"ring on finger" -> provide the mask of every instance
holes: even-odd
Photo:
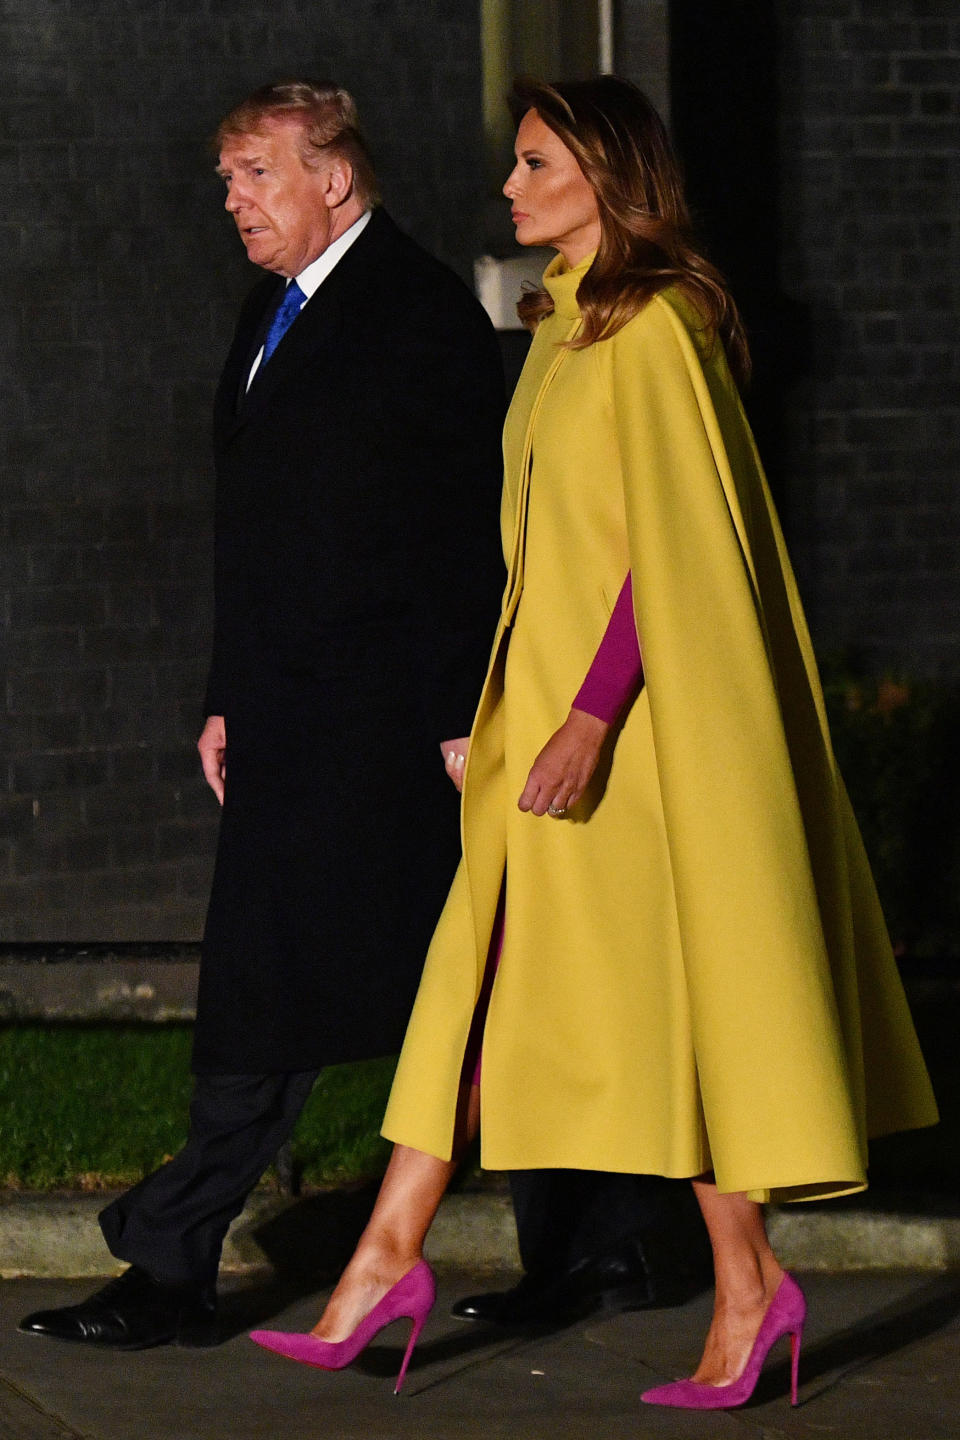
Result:
[[[558,818],[564,816],[566,812],[566,807],[557,807],[552,804],[548,805],[548,813],[553,817]]]

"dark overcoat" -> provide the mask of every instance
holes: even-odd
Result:
[[[503,386],[498,346],[487,317],[463,283],[376,210],[368,226],[312,297],[246,393],[246,378],[284,284],[273,275],[255,287],[244,306],[215,401],[216,522],[214,651],[205,711],[226,718],[225,802],[202,957],[194,1056],[196,1072],[257,1073],[304,1069],[393,1052],[400,1045],[427,946],[459,857],[458,796],[443,770],[438,742],[467,734],[482,683],[503,580],[497,525]]]

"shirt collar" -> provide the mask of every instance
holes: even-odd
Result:
[[[371,218],[372,212],[368,210],[314,261],[309,264],[295,279],[305,297],[300,306],[301,311],[349,248],[360,236]],[[262,362],[263,349],[262,344],[247,375],[246,389],[249,390]]]
[[[348,250],[360,236],[371,219],[372,212],[368,210],[330,245],[295,278],[308,301]]]

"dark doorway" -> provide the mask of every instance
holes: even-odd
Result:
[[[790,383],[807,368],[803,308],[782,294],[779,281],[780,239],[779,48],[773,0],[735,0],[723,5],[704,5],[701,0],[672,0],[670,7],[670,66],[672,129],[685,171],[696,227],[710,255],[729,280],[748,327],[755,375],[745,402],[774,490],[781,493],[784,394]]]

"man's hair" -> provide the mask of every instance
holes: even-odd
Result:
[[[218,154],[228,139],[242,135],[259,134],[272,123],[295,122],[300,128],[300,157],[307,168],[315,168],[325,156],[336,155],[348,161],[353,171],[354,195],[366,206],[375,205],[380,199],[377,181],[370,155],[360,130],[356,104],[349,92],[332,82],[294,80],[261,87],[234,108],[220,123],[213,139],[213,147]]]

